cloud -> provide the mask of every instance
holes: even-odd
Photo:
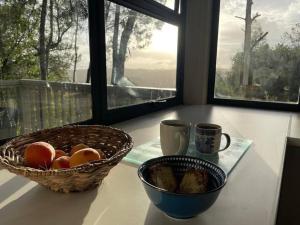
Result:
[[[300,23],[300,14],[299,10],[300,6],[300,0],[293,2],[289,5],[288,9],[283,15],[284,21],[286,21],[287,25],[291,24]]]
[[[241,16],[245,14],[246,0],[242,1],[238,0],[224,0],[226,1],[221,1],[221,5],[220,8],[221,8],[223,13],[231,15],[234,15]]]
[[[270,32],[266,38],[267,41],[272,47],[278,43],[282,42],[282,37],[284,33],[290,31],[291,27],[297,23],[300,23],[300,0],[253,0],[252,15],[253,15],[257,12],[262,15],[255,20],[261,25],[263,31]],[[230,68],[232,58],[237,51],[241,51],[243,47],[244,35],[241,29],[244,27],[244,21],[234,17],[237,16],[245,17],[246,0],[226,0],[221,2],[221,9],[219,27],[218,57],[217,63],[219,67]]]
[[[234,16],[243,16],[244,13],[241,13],[242,9],[242,5],[239,4],[239,2],[231,0],[231,1],[226,1],[224,7],[226,8],[221,8],[219,26],[218,44],[217,61],[217,67],[227,68],[231,68],[232,58],[237,52],[242,50],[243,44],[244,34],[243,30],[244,24],[243,20],[238,19]],[[230,6],[227,4],[229,2]],[[229,8],[234,7],[232,9]]]
[[[281,0],[281,3],[279,4],[278,0],[273,2],[271,1],[263,1],[265,4],[261,6],[261,10],[257,10],[262,16],[256,21],[260,23],[264,31],[268,31],[269,33],[267,37],[268,43],[273,46],[282,41],[283,34],[290,31],[295,24],[300,22],[300,13],[298,9],[300,8],[300,0],[293,1],[289,0]],[[256,7],[259,9],[259,6]]]
[[[279,33],[283,33],[289,29],[295,24],[300,22],[300,14],[299,10],[300,6],[300,0],[281,0],[269,1],[263,0],[265,1],[256,1],[258,2],[253,5],[253,12],[259,12],[261,15],[258,20],[264,26],[262,27],[267,29],[271,28],[272,30],[272,26],[274,26],[278,27],[281,32]]]

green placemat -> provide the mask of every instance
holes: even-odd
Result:
[[[190,143],[187,153],[187,155],[204,159],[218,165],[228,174],[231,172],[245,153],[250,147],[252,143],[252,140],[231,137],[231,144],[229,148],[224,151],[217,153],[219,154],[209,155],[200,154],[196,149],[195,144],[192,137]],[[136,165],[139,165],[148,160],[157,157],[162,156],[162,154],[159,137],[149,142],[138,146],[132,149],[131,151],[123,160],[127,162],[132,163]],[[225,140],[222,139],[221,146],[225,144]]]

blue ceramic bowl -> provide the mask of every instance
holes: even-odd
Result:
[[[207,210],[216,200],[221,190],[226,183],[227,177],[224,171],[216,165],[202,159],[185,156],[173,155],[175,156],[164,156],[152,159],[145,162],[138,168],[138,175],[143,183],[146,193],[154,205],[169,216],[175,218],[184,219],[193,217]],[[172,167],[175,176],[182,176],[184,172],[191,168],[200,169],[205,169],[208,173],[208,189],[206,193],[185,194],[169,192],[153,185],[150,180],[149,168],[152,166],[157,164],[162,165],[167,165]]]

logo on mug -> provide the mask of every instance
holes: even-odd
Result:
[[[230,146],[230,137],[227,133],[222,133],[222,129],[221,126],[214,124],[206,124],[200,123],[196,125],[195,132],[195,142],[196,148],[200,153],[209,154],[218,153],[216,152],[222,151],[226,149]],[[226,146],[222,149],[220,149],[221,137],[223,135],[224,135],[227,141]]]

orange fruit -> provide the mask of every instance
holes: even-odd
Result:
[[[73,154],[70,158],[70,167],[74,167],[87,163],[91,161],[99,160],[102,159],[100,155],[97,150],[96,150],[92,148],[87,148],[79,150]]]
[[[62,156],[66,156],[67,154],[62,150],[57,149],[56,151],[55,149],[55,158],[53,159],[56,159]]]
[[[48,143],[44,142],[36,142],[27,146],[24,153],[24,157],[25,165],[34,168],[41,169],[45,169],[50,168],[50,167],[55,156],[55,151],[53,146]]]
[[[88,148],[90,147],[82,143],[81,143],[79,144],[78,144],[74,146],[72,146],[71,150],[70,155],[72,155],[76,152],[82,149]]]
[[[70,158],[69,156],[62,156],[58,158],[53,161],[52,165],[52,169],[63,169],[70,168],[69,162]]]

